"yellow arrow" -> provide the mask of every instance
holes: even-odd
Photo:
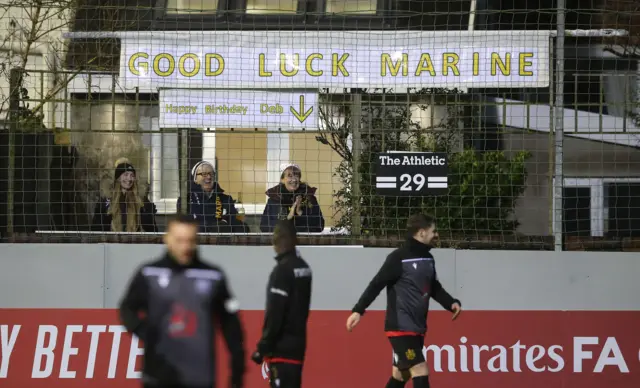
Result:
[[[313,107],[310,107],[306,112],[304,109],[305,100],[304,95],[300,95],[299,100],[299,113],[292,105],[290,108],[291,113],[298,119],[300,123],[303,123],[310,115],[313,111]]]

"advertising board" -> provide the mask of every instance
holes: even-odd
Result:
[[[466,311],[453,323],[448,312],[436,311],[431,314],[425,349],[434,387],[452,387],[537,388],[541,387],[624,388],[640,386],[640,338],[637,334],[640,312],[576,311]],[[131,388],[139,386],[141,356],[143,352],[137,339],[129,337],[118,323],[116,311],[110,309],[50,310],[28,309],[0,309],[0,386],[7,388],[108,388],[112,387]],[[313,311],[310,317],[308,336],[309,340],[303,383],[306,388],[337,388],[383,386],[391,370],[392,353],[383,332],[383,311],[368,312],[354,332],[348,334],[344,324],[349,311]],[[243,311],[242,316],[247,337],[247,353],[252,350],[259,336],[263,315],[262,311]],[[246,387],[268,387],[262,367],[248,363]],[[226,386],[228,365],[224,348],[220,346],[220,387]]]

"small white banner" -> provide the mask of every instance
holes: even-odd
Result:
[[[274,130],[308,129],[317,130],[319,124],[317,110],[318,93],[300,93],[269,91],[239,90],[203,90],[169,89],[160,91],[160,106],[159,127],[164,128],[207,128],[211,127],[230,128],[256,128]]]

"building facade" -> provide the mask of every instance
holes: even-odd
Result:
[[[162,214],[173,214],[179,190],[179,147],[182,141],[177,133],[162,133],[159,122],[161,108],[157,91],[123,88],[117,76],[121,71],[123,41],[118,34],[141,33],[159,42],[164,33],[200,35],[240,31],[416,31],[554,30],[556,20],[545,9],[553,9],[554,4],[495,1],[417,1],[387,0],[321,1],[297,0],[272,2],[255,0],[190,1],[182,0],[120,2],[103,0],[83,1],[76,12],[65,67],[68,72],[81,72],[69,82],[68,127],[86,132],[73,135],[73,142],[93,152],[93,159],[86,162],[86,170],[109,170],[110,162],[123,153],[133,155],[149,185],[150,195]],[[633,192],[638,163],[633,121],[627,119],[635,92],[636,61],[607,54],[607,42],[590,38],[567,38],[565,58],[565,198],[565,227],[568,232],[597,236],[609,233],[627,233],[633,220],[631,194],[621,199],[622,192]],[[341,186],[333,174],[340,157],[317,141],[314,133],[259,131],[252,133],[216,127],[202,127],[189,130],[189,165],[200,159],[217,160],[220,185],[242,202],[247,214],[260,214],[266,201],[264,190],[278,182],[280,164],[292,161],[302,165],[305,180],[318,187],[320,203],[330,226],[334,191]],[[466,91],[487,101],[482,113],[483,129],[465,134],[465,141],[480,150],[531,151],[526,192],[519,202],[516,214],[521,224],[519,232],[529,235],[551,234],[553,166],[553,144],[549,134],[551,126],[549,105],[553,99],[552,88],[503,88],[474,88]],[[568,2],[567,29],[591,29],[603,27],[597,5],[581,11],[582,4]],[[415,116],[425,128],[430,126],[425,117],[443,116],[443,110],[434,108]],[[132,134],[137,128],[145,131],[142,135]],[[87,196],[88,204],[96,198]]]

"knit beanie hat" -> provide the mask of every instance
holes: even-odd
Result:
[[[284,175],[284,173],[287,169],[292,168],[300,172],[300,177],[301,175],[301,169],[299,165],[298,164],[290,163],[284,163],[280,165],[281,175]]]
[[[191,171],[191,174],[193,178],[193,179],[195,183],[196,177],[196,175],[198,168],[204,165],[207,165],[211,167],[215,174],[215,169],[212,163],[204,160],[199,162],[194,165]]]
[[[114,181],[118,179],[122,174],[128,171],[133,172],[135,175],[136,171],[134,167],[129,161],[127,158],[120,158],[115,162],[115,166]]]

